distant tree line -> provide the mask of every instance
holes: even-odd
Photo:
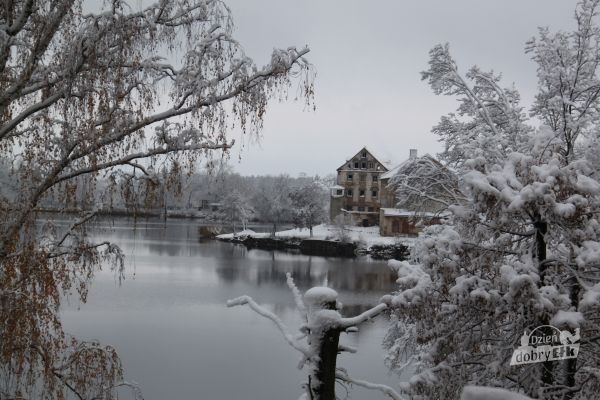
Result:
[[[153,179],[136,179],[135,175],[110,175],[106,178],[92,180],[85,176],[78,177],[73,185],[64,188],[40,203],[41,209],[122,211],[137,212],[152,210],[159,211],[177,211],[193,213],[203,212],[208,217],[226,222],[235,231],[239,228],[245,229],[248,221],[270,223],[274,233],[282,223],[292,223],[296,226],[312,229],[314,225],[325,221],[327,216],[326,209],[328,202],[327,187],[333,184],[335,177],[331,175],[326,177],[300,175],[294,178],[286,174],[244,176],[227,170],[215,171],[207,169],[183,177],[176,164],[169,169],[155,170],[151,167],[146,171]],[[0,181],[2,185],[0,195],[11,197],[11,187],[18,187],[15,175],[11,173],[11,166],[0,161]]]

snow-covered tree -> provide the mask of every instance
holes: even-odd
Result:
[[[598,139],[598,50],[600,31],[595,21],[599,1],[584,0],[576,8],[577,30],[553,35],[541,29],[540,38],[529,43],[528,48],[537,64],[540,91],[532,112],[545,123],[538,129],[523,116],[516,90],[501,88],[498,76],[473,67],[463,78],[450,54],[448,46],[437,46],[431,51],[430,68],[422,74],[436,93],[458,96],[458,115],[446,116],[434,130],[442,137],[447,147],[440,157],[457,170],[464,200],[448,207],[452,214],[449,224],[429,227],[414,249],[414,262],[391,262],[399,274],[400,289],[393,301],[398,321],[386,339],[390,348],[389,363],[395,367],[401,367],[409,348],[417,351],[408,357],[416,363],[417,373],[402,389],[415,398],[456,398],[466,384],[499,386],[537,398],[552,399],[592,399],[600,389],[600,322],[600,184],[598,180],[597,155],[584,149]],[[510,366],[510,358],[523,333],[546,323],[562,329],[581,329],[579,358],[555,362]]]
[[[327,219],[326,204],[328,191],[322,184],[316,181],[312,181],[306,183],[295,189],[290,194],[294,215],[294,223],[297,227],[304,228],[309,228],[311,238],[313,235],[313,227],[318,224],[323,222]]]
[[[238,224],[241,225],[242,229],[245,230],[248,222],[252,216],[254,211],[248,203],[248,199],[243,196],[239,191],[233,190],[221,200],[221,205],[219,211],[222,220],[230,225],[235,235]]]
[[[2,2],[0,9],[0,156],[15,167],[19,185],[15,198],[0,197],[0,398],[44,398],[62,398],[68,388],[79,398],[112,398],[122,376],[120,363],[113,348],[76,342],[63,334],[58,313],[62,297],[74,291],[84,302],[94,271],[106,257],[115,261],[117,269],[122,266],[122,253],[109,243],[90,243],[85,233],[85,222],[94,216],[86,213],[65,232],[60,232],[47,225],[42,237],[36,236],[35,210],[46,198],[70,199],[79,189],[79,177],[87,175],[87,190],[93,190],[93,180],[102,175],[127,176],[136,181],[152,182],[151,165],[157,171],[172,171],[176,161],[181,172],[190,170],[203,155],[215,150],[224,152],[234,144],[228,133],[233,126],[254,135],[260,128],[270,99],[283,97],[292,79],[299,80],[300,96],[310,99],[313,91],[311,66],[302,58],[309,49],[275,49],[265,67],[256,66],[232,35],[233,24],[229,8],[220,0],[162,0],[131,5],[122,0],[86,3],[82,0],[15,0]]]
[[[390,180],[389,187],[396,195],[397,207],[403,209],[414,210],[418,212],[429,212],[440,213],[446,210],[451,205],[462,202],[464,197],[459,188],[458,175],[429,155],[407,160],[396,172]]]
[[[351,238],[350,231],[350,227],[354,226],[354,221],[350,213],[341,213],[336,216],[332,222],[334,227],[335,227],[336,239],[344,243],[350,242]]]
[[[257,193],[253,197],[253,204],[259,218],[263,221],[272,224],[272,229],[271,234],[274,236],[277,230],[277,226],[283,222],[289,221],[293,218],[291,199],[290,200],[291,182],[289,176],[281,175],[272,180],[262,182]]]
[[[579,3],[575,16],[578,29],[572,32],[561,32],[553,33],[547,28],[539,28],[539,38],[534,38],[527,43],[526,49],[537,65],[538,82],[540,88],[531,111],[532,116],[536,116],[556,133],[561,144],[560,152],[566,164],[579,157],[577,145],[581,145],[581,141],[596,141],[598,137],[597,129],[600,109],[598,103],[600,92],[600,78],[598,74],[598,65],[600,61],[600,29],[595,21],[598,11],[598,0],[586,0]]]

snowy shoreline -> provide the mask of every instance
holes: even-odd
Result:
[[[335,226],[323,224],[313,227],[313,234],[311,238],[309,228],[299,228],[276,232],[274,237],[269,233],[259,233],[249,229],[234,233],[223,234],[215,236],[217,240],[243,244],[250,248],[261,248],[269,250],[279,250],[298,249],[307,254],[327,256],[345,256],[370,255],[376,259],[406,258],[416,238],[412,237],[384,237],[379,234],[379,227],[349,227],[343,230],[347,240],[343,241],[338,240],[340,228]],[[349,251],[348,246],[352,246],[352,251]]]

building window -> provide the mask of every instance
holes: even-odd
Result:
[[[364,212],[364,207],[363,206],[359,206],[358,209],[359,212]]]
[[[378,176],[377,175],[373,175],[372,177],[372,181],[375,182],[379,181],[378,180]]]
[[[339,196],[343,195],[343,189],[337,189],[336,192],[337,195]]]
[[[378,194],[378,191],[376,190],[372,190],[372,197],[376,198]]]
[[[367,168],[367,164],[366,162],[362,162],[361,165],[361,169],[365,169]]]
[[[353,195],[353,190],[351,189],[347,189],[347,195],[348,197],[352,197]]]
[[[346,206],[346,210],[351,212],[352,210],[353,212],[353,207],[352,206],[348,206],[347,208]]]
[[[359,163],[357,162],[354,163],[354,168],[357,169],[359,168]]]
[[[347,177],[347,181],[353,181],[353,174],[348,174]]]
[[[348,168],[352,168],[352,164],[350,162],[348,165]]]
[[[368,163],[368,168],[371,169],[373,168],[373,163],[371,162]]]
[[[374,210],[373,207],[368,207],[368,211],[371,212],[375,211]]]
[[[365,151],[363,151],[361,155],[362,158],[366,158],[367,156],[367,152]]]
[[[359,177],[361,182],[367,181],[366,180],[366,174],[360,174]]]
[[[360,197],[364,197],[365,195],[365,190],[359,190],[359,195]]]

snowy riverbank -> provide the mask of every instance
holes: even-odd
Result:
[[[328,242],[333,246],[338,246],[344,244],[353,244],[356,254],[370,254],[376,258],[398,258],[398,254],[406,253],[412,246],[416,238],[412,237],[388,237],[379,235],[379,227],[349,227],[344,230],[345,241],[340,241],[340,227],[324,224],[313,227],[313,234],[311,238],[309,228],[298,228],[277,232],[273,238],[270,233],[258,233],[248,229],[240,232],[217,235],[215,239],[245,244],[249,247],[260,247],[261,241],[264,241],[264,248],[273,249],[299,248],[306,247],[310,243],[318,241]]]

